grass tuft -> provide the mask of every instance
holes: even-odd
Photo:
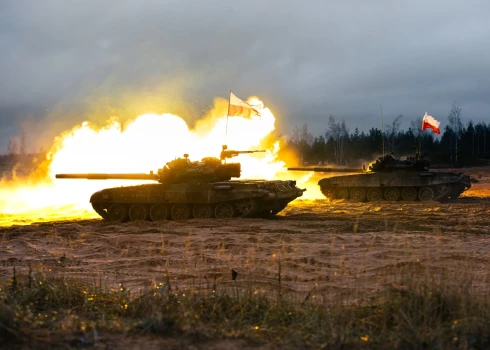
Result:
[[[172,290],[168,279],[136,296],[132,296],[124,286],[112,290],[74,280],[30,272],[28,276],[14,275],[12,279],[3,283],[0,292],[0,339],[3,344],[25,344],[37,347],[65,344],[90,346],[96,344],[102,335],[126,334],[130,336],[150,335],[165,338],[187,338],[197,342],[227,339],[245,339],[251,343],[276,344],[292,347],[312,347],[316,348],[346,346],[380,348],[490,348],[490,312],[488,295],[472,295],[471,281],[445,283],[413,278],[402,285],[394,285],[385,292],[363,304],[329,303],[311,299],[299,301],[280,294],[280,290],[276,294],[231,288]]]

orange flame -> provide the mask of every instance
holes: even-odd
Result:
[[[88,202],[92,193],[107,187],[134,185],[148,181],[107,180],[103,181],[55,179],[55,173],[142,173],[155,172],[167,162],[186,153],[190,155],[190,160],[199,160],[204,157],[214,156],[218,157],[226,137],[229,149],[242,150],[266,149],[267,153],[243,154],[232,160],[242,163],[242,178],[262,178],[266,179],[281,178],[294,178],[284,167],[285,163],[276,158],[280,147],[279,141],[266,145],[266,137],[275,130],[275,117],[269,109],[264,107],[263,103],[255,97],[248,102],[261,108],[261,115],[252,118],[234,117],[226,117],[226,106],[223,101],[216,101],[215,106],[205,118],[196,122],[196,127],[191,130],[182,118],[171,114],[144,114],[123,125],[117,120],[109,120],[104,127],[98,130],[86,121],[57,136],[48,153],[46,162],[27,178],[0,181],[0,226],[9,226],[15,224],[28,224],[34,222],[98,217]],[[299,180],[298,186],[307,181],[303,181]]]

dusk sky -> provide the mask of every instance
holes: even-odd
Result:
[[[372,1],[218,1],[164,0],[144,1],[126,0],[80,1],[17,0],[0,2],[0,153],[5,153],[9,138],[18,133],[21,125],[27,129],[31,148],[48,145],[47,139],[85,119],[100,120],[104,113],[124,113],[127,118],[148,112],[173,112],[192,122],[211,106],[215,97],[227,98],[230,90],[243,99],[253,95],[258,96],[276,114],[279,133],[290,134],[294,126],[306,124],[315,136],[325,133],[329,115],[345,121],[351,132],[356,127],[366,131],[373,126],[380,128],[380,104],[386,125],[400,114],[404,115],[402,127],[407,128],[412,120],[428,111],[445,126],[453,101],[460,105],[465,125],[469,120],[490,122],[490,1],[398,1],[394,0]]]

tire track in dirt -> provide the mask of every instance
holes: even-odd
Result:
[[[142,221],[118,224],[96,220],[64,221],[0,228],[0,273],[3,279],[11,279],[14,265],[18,273],[27,274],[29,267],[47,274],[96,282],[116,289],[120,282],[133,291],[150,287],[169,278],[172,286],[182,288],[242,288],[260,293],[279,292],[301,298],[308,296],[337,301],[362,300],[385,289],[393,283],[401,283],[408,277],[415,275],[450,281],[454,276],[469,279],[475,289],[488,292],[490,284],[490,182],[485,175],[476,192],[468,191],[463,198],[448,203],[428,202],[400,202],[358,203],[346,201],[294,201],[278,216],[270,220],[256,219],[166,221],[159,223]],[[231,278],[231,268],[239,273],[236,281]]]

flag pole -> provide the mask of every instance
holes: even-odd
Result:
[[[383,159],[385,155],[384,144],[384,128],[382,112],[382,105],[380,105],[380,114],[382,130],[382,151]]]
[[[231,93],[232,93],[230,89],[229,100],[227,114],[225,130],[225,145],[227,145],[227,136],[228,120],[230,112],[231,97]]]

